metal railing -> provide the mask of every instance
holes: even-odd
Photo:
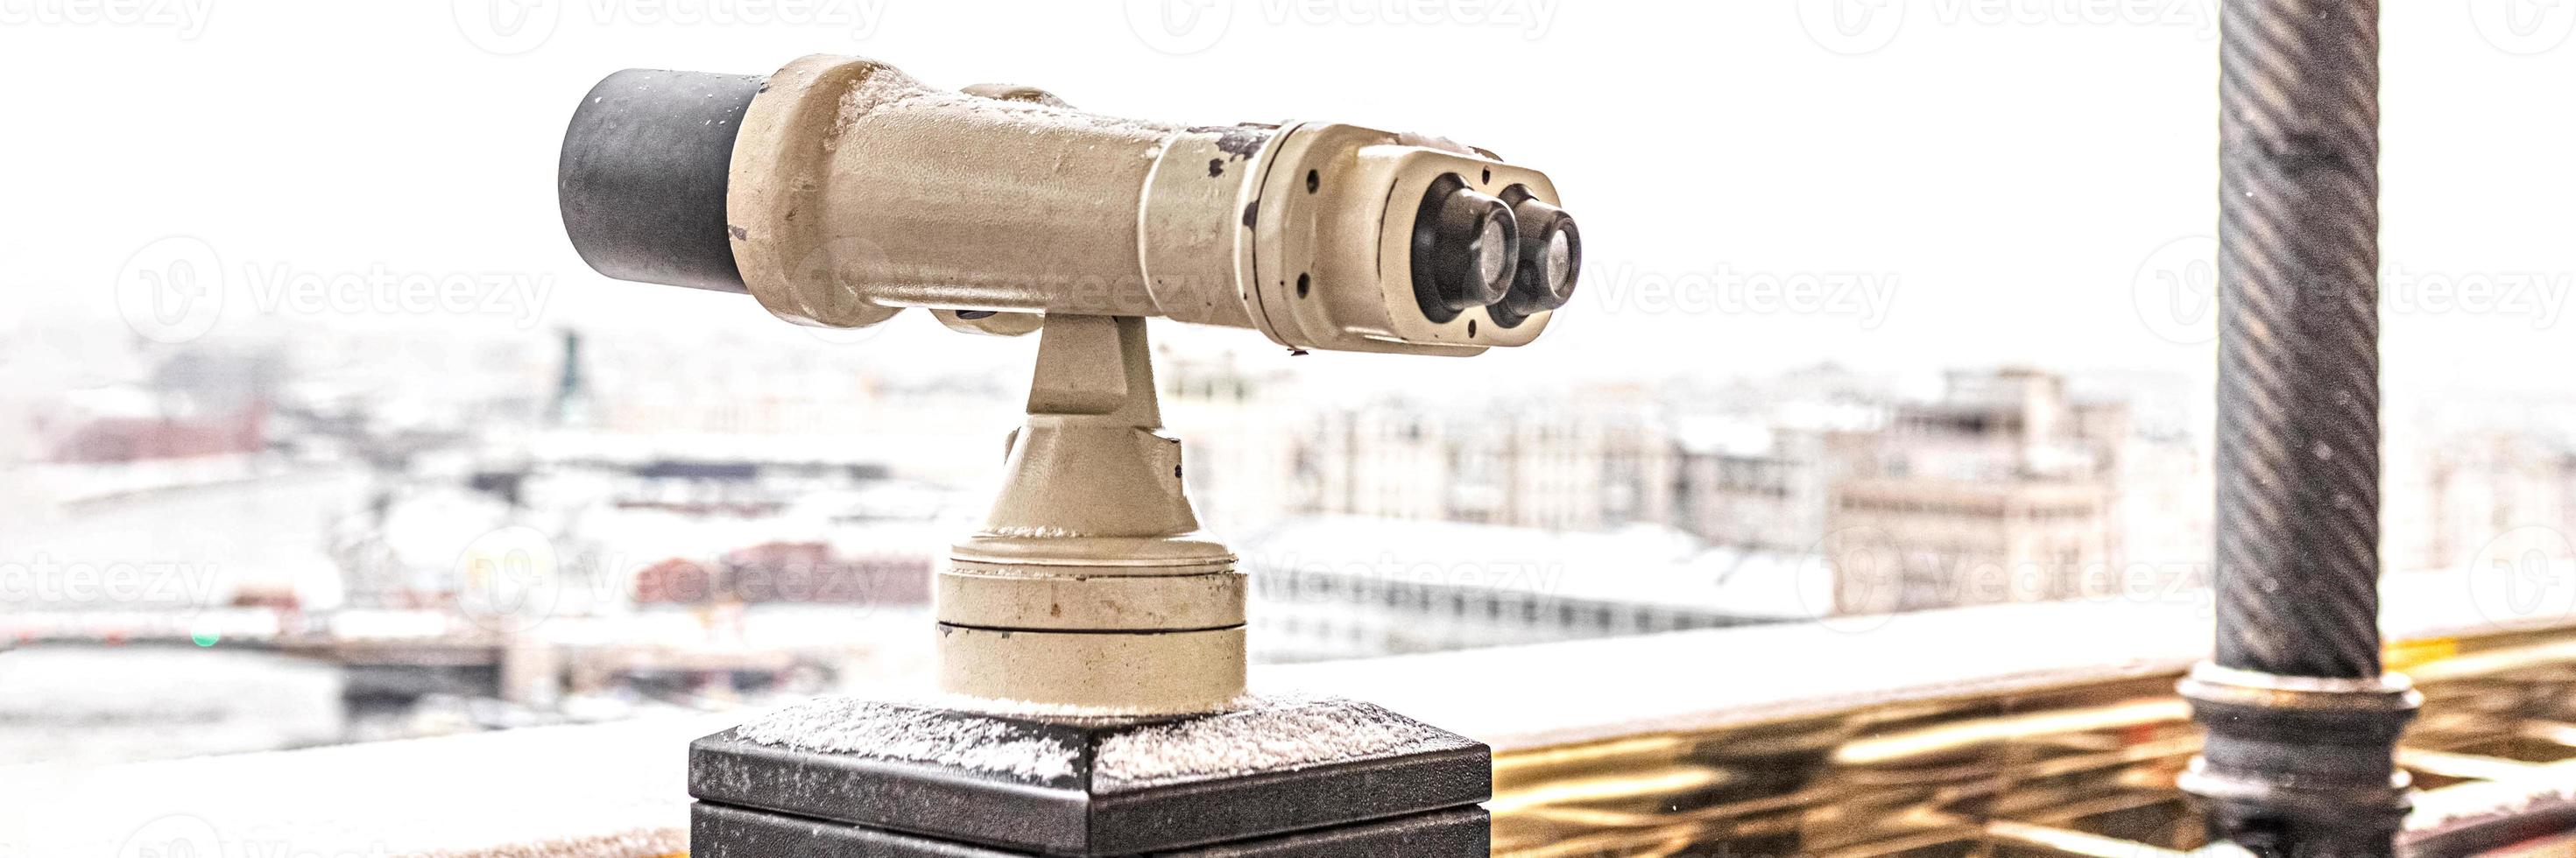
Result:
[[[2059,855],[2133,858],[2206,846],[2205,822],[2174,781],[2201,746],[2187,703],[2174,692],[2181,669],[2134,677],[2037,684],[2014,690],[1874,701],[1832,711],[1703,731],[1655,734],[1509,752],[1496,758],[1495,854],[1515,856]],[[2575,784],[2576,753],[2576,627],[2411,638],[2387,649],[2389,666],[2414,678],[2427,698],[2421,719],[2403,740],[2398,761],[2424,790],[2402,840],[2409,855],[2470,854],[2567,827],[2573,803],[2547,796]]]

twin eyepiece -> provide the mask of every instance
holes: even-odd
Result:
[[[1448,323],[1470,308],[1483,307],[1496,325],[1511,328],[1532,316],[1567,304],[1579,276],[1581,249],[1579,233],[1570,214],[1533,196],[1525,186],[1513,185],[1497,196],[1477,191],[1454,173],[1435,180],[1419,204],[1411,244],[1413,287],[1422,313],[1433,323]]]

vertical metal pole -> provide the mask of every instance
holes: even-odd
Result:
[[[2376,0],[2223,0],[2217,538],[2215,658],[2182,685],[2208,738],[2183,786],[2203,799],[2213,836],[2266,855],[2388,855],[2407,805],[2405,777],[2393,764],[2394,743],[2418,701],[2403,677],[2382,675],[2377,623],[2379,444],[2377,275],[2378,7]]]
[[[2301,677],[2368,678],[2381,671],[2377,616],[2379,429],[2378,422],[2376,0],[2229,0],[2222,39],[2221,306],[2218,443],[2219,665]]]

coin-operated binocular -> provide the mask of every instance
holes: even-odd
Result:
[[[940,717],[1007,721],[1042,732],[1069,716],[1097,727],[1188,724],[1277,708],[1245,695],[1245,584],[1228,549],[1202,533],[1183,491],[1179,442],[1161,435],[1144,318],[1251,329],[1290,349],[1463,356],[1532,342],[1571,296],[1581,264],[1581,235],[1545,174],[1445,140],[1334,123],[1183,125],[1088,114],[1037,88],[992,85],[936,90],[881,62],[815,55],[764,77],[631,69],[603,79],[579,104],[561,151],[559,197],[566,228],[583,259],[608,277],[749,294],[782,319],[825,327],[865,327],[920,306],[957,331],[1006,336],[1042,332],[1026,423],[1010,438],[1005,486],[981,529],[956,543],[935,585],[940,689],[986,713],[923,709]],[[703,800],[1075,854],[1100,846],[973,837],[917,815],[881,819],[754,795],[699,793]],[[759,758],[731,732],[701,740],[692,780],[714,760]],[[1232,835],[1351,823],[1350,813],[1317,811],[1296,820],[1231,827]],[[1482,799],[1481,774],[1472,799],[1403,797],[1379,808],[1453,809]],[[1455,763],[1473,743],[1412,748]]]

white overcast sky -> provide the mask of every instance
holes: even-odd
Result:
[[[1609,378],[1636,372],[1757,372],[1827,359],[1887,369],[2002,363],[2205,372],[2207,316],[2138,285],[2205,253],[2214,218],[2216,40],[2207,2],[2176,0],[1840,0],[1848,31],[1823,29],[1837,2],[1655,2],[1182,0],[1168,26],[1161,3],[909,0],[689,0],[674,4],[473,0],[385,3],[147,0],[13,0],[0,4],[1,113],[0,320],[116,325],[115,285],[129,257],[167,235],[197,236],[219,254],[234,295],[261,271],[487,273],[553,279],[539,320],[325,313],[329,324],[525,328],[533,337],[567,324],[623,336],[704,325],[795,337],[742,298],[617,283],[589,273],[563,240],[552,190],[557,145],[572,106],[597,77],[630,65],[760,73],[807,52],[857,53],[889,61],[938,86],[1001,80],[1039,85],[1098,112],[1198,122],[1321,118],[1444,134],[1551,172],[1590,240],[1584,295],[1537,347],[1470,361],[1331,356],[1294,364],[1318,376],[1491,384],[1498,378]],[[2416,278],[2411,307],[2386,317],[2392,387],[2453,381],[2560,391],[2576,350],[2564,312],[2576,266],[2575,3],[2386,2],[2386,250],[2391,269]],[[960,340],[914,318],[899,331],[848,348],[854,360],[1019,361],[1024,347]],[[1773,280],[1826,287],[1823,312],[1759,305],[1750,285]],[[2438,290],[2455,279],[2497,283],[2498,294],[2453,302]],[[1229,332],[1186,337],[1193,349],[1257,343],[1256,334]],[[1658,281],[1698,296],[1690,305],[1649,302]],[[503,35],[494,22],[525,12],[526,27]],[[237,296],[226,313],[259,312]]]

